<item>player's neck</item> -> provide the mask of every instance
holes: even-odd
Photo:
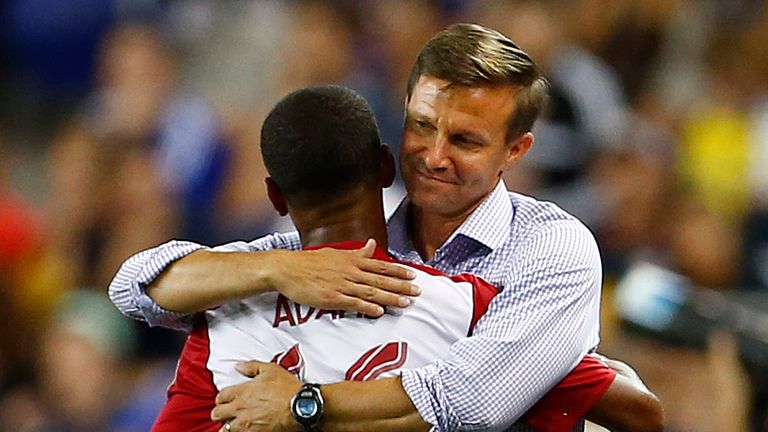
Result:
[[[292,218],[298,230],[304,247],[358,240],[363,242],[370,238],[374,238],[380,248],[387,250],[387,232],[380,192],[378,196],[356,199],[352,197],[333,204],[313,209],[292,212]]]

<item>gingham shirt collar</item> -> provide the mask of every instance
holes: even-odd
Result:
[[[514,210],[504,182],[500,180],[496,187],[479,206],[446,241],[441,247],[448,245],[457,237],[464,237],[480,244],[490,249],[494,250],[504,244],[508,239],[514,214]],[[410,204],[407,196],[399,205],[389,220],[388,224],[389,230],[389,249],[397,255],[404,256],[412,252],[414,248],[408,235],[408,216]]]

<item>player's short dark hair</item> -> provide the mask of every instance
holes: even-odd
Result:
[[[265,120],[261,132],[261,150],[264,162],[269,174],[288,202],[293,206],[299,208],[315,205],[338,198],[355,186],[364,183],[377,182],[381,143],[378,126],[371,108],[365,99],[353,90],[335,85],[325,85],[297,90],[284,98],[274,107]]]
[[[421,76],[426,75],[447,81],[453,86],[479,87],[508,85],[520,88],[515,94],[516,106],[507,124],[507,139],[514,139],[522,134],[530,131],[546,100],[548,84],[540,69],[527,53],[498,31],[476,24],[459,23],[451,26],[435,35],[422,49],[412,70],[408,81],[407,94],[410,97],[415,86]]]

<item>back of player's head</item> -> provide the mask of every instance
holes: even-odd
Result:
[[[287,201],[295,208],[304,208],[340,198],[353,187],[364,183],[375,185],[378,179],[381,145],[379,130],[372,111],[366,100],[356,92],[342,86],[327,85],[297,90],[284,98],[273,108],[264,122],[261,133],[261,149],[264,162],[271,178]]]

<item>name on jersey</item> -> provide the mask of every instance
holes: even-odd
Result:
[[[280,294],[277,299],[275,309],[275,314],[272,326],[276,328],[282,325],[292,326],[298,326],[306,323],[312,320],[326,319],[335,320],[345,318],[359,318],[374,319],[378,318],[359,313],[349,312],[341,310],[316,308],[295,303]]]

